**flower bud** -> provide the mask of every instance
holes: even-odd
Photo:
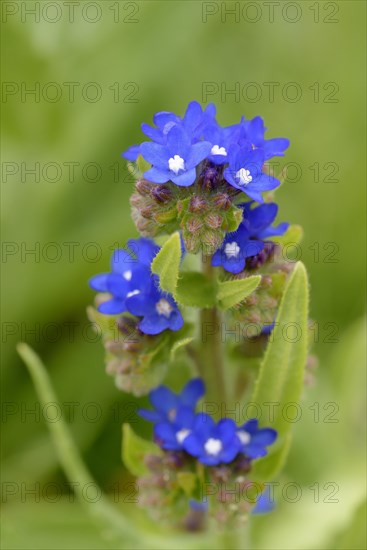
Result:
[[[200,218],[196,217],[192,217],[187,220],[186,225],[187,230],[191,233],[196,233],[200,231],[204,225]]]
[[[165,185],[156,185],[152,188],[151,192],[151,196],[157,203],[161,204],[165,204],[169,202],[173,199],[173,194],[171,190]]]
[[[157,222],[163,225],[172,221],[176,219],[177,217],[177,210],[175,207],[168,210],[162,210],[158,212],[155,213],[154,218]]]
[[[211,229],[217,229],[221,227],[223,222],[223,217],[219,214],[213,213],[209,213],[205,218],[205,224]]]
[[[153,217],[154,211],[154,206],[150,204],[146,206],[145,206],[140,209],[140,213],[142,217],[146,219],[150,219]]]
[[[203,250],[203,253],[207,255],[211,255],[215,253],[221,245],[223,241],[224,236],[223,232],[217,230],[213,230],[207,229],[201,234],[201,238]]]
[[[228,210],[231,206],[232,202],[230,196],[226,193],[218,193],[214,198],[213,202],[216,207],[222,210]]]
[[[154,186],[153,184],[144,179],[143,179],[136,181],[136,189],[140,195],[145,196],[150,195],[151,191]]]
[[[195,195],[191,198],[188,210],[193,213],[202,213],[207,209],[208,205],[208,204],[204,197],[203,197],[199,195]]]

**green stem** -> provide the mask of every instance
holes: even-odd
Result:
[[[223,363],[223,348],[221,340],[221,315],[217,308],[211,308],[209,309],[202,309],[200,323],[201,336],[201,346],[200,353],[203,372],[203,376],[207,389],[207,401],[214,401],[220,411],[221,404],[226,401],[226,394],[227,390],[225,381]],[[214,282],[214,274],[210,257],[203,257],[203,273]]]

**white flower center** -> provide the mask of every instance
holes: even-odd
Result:
[[[241,168],[236,174],[236,178],[240,180],[239,182],[240,184],[245,186],[252,181],[252,177],[250,171],[244,168]]]
[[[140,290],[134,290],[128,293],[127,294],[127,298],[132,297],[132,296],[140,294]]]
[[[241,430],[237,432],[238,437],[243,445],[247,445],[250,442],[251,438],[250,434],[247,432],[243,430]]]
[[[183,442],[190,433],[192,431],[188,429],[182,429],[176,433],[176,438],[179,444],[182,444]]]
[[[227,152],[225,148],[223,147],[219,147],[219,145],[214,145],[211,150],[211,155],[220,155],[227,156]]]
[[[174,155],[174,157],[171,157],[168,162],[169,168],[172,171],[177,175],[180,170],[184,170],[185,168],[185,163],[183,158],[182,158],[178,155]]]
[[[237,258],[240,252],[240,248],[236,242],[231,242],[233,243],[227,243],[225,246],[225,247],[224,251],[228,259],[229,258]]]
[[[132,271],[130,270],[123,272],[123,277],[128,281],[130,281],[132,277]]]
[[[156,305],[156,310],[159,314],[169,318],[173,310],[173,308],[171,305],[166,299],[162,298]]]
[[[215,456],[219,454],[221,452],[222,448],[222,443],[219,439],[209,438],[206,442],[204,446],[205,450],[207,454]]]

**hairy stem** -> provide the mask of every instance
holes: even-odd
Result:
[[[214,414],[220,410],[221,403],[226,402],[226,387],[223,364],[223,348],[221,340],[221,315],[217,308],[212,308],[208,309],[203,309],[201,313],[200,326],[200,353],[202,360],[203,377],[207,387],[207,401],[215,402],[213,403],[219,407],[212,408]],[[203,273],[215,283],[213,269],[211,265],[211,258],[207,256],[203,258]]]

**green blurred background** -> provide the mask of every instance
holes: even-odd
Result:
[[[129,217],[129,197],[134,186],[119,153],[142,139],[140,122],[150,122],[155,111],[170,110],[182,114],[189,100],[215,101],[220,123],[233,124],[242,117],[264,116],[270,137],[288,136],[292,145],[278,169],[290,162],[287,180],[277,194],[280,210],[279,219],[303,225],[306,235],[298,254],[309,270],[311,286],[311,316],[318,324],[315,349],[320,361],[316,385],[305,393],[302,419],[295,426],[295,441],[281,484],[295,481],[302,490],[302,498],[293,504],[282,497],[274,514],[253,521],[254,548],[364,548],[362,503],[364,496],[364,331],[363,327],[365,266],[364,229],[365,81],[364,26],[366,3],[358,1],[326,2],[275,2],[271,9],[266,2],[141,1],[139,2],[72,2],[74,9],[62,2],[4,2],[2,15],[3,247],[2,385],[3,395],[3,468],[4,548],[106,548],[77,504],[25,494],[38,482],[41,490],[54,481],[57,493],[65,484],[28,374],[14,348],[21,339],[34,347],[46,363],[75,438],[94,476],[107,492],[117,485],[123,491],[131,480],[120,461],[121,422],[129,420],[140,435],[150,434],[131,411],[131,398],[119,393],[104,372],[102,342],[95,341],[84,311],[93,298],[86,279],[106,269],[112,249],[137,233]],[[151,529],[133,504],[125,504],[126,513],[136,517],[141,529]],[[167,546],[188,548],[187,539],[167,539]],[[319,503],[314,497],[314,484],[319,484]],[[319,421],[315,421],[315,403],[319,403]]]

